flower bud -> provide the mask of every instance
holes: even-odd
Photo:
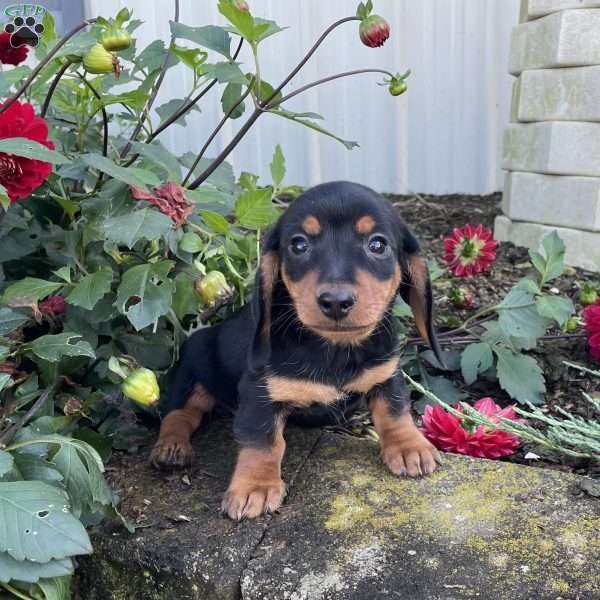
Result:
[[[86,54],[83,59],[84,68],[90,73],[95,74],[101,74],[114,72],[117,77],[120,72],[120,65],[117,57],[107,51],[101,43],[96,43]]]
[[[121,25],[127,21],[131,18],[131,14],[129,10],[128,9],[124,7],[118,12],[116,16],[115,21],[117,24]]]
[[[394,78],[390,82],[389,87],[389,91],[392,96],[397,96],[401,95],[406,91],[408,87],[405,81]]]
[[[448,296],[453,305],[459,308],[467,308],[472,306],[474,302],[474,299],[471,291],[463,287],[454,287],[450,292]]]
[[[229,297],[233,294],[233,290],[222,273],[218,271],[211,271],[204,277],[195,283],[195,288],[204,303],[209,306],[213,305],[219,300],[223,300]]]
[[[160,391],[156,377],[153,371],[146,368],[137,368],[131,372],[127,378],[123,382],[121,388],[124,395],[134,401],[142,405],[147,406],[153,405],[157,402],[160,396]]]
[[[566,321],[562,327],[563,331],[570,333],[574,332],[578,330],[581,324],[581,318],[577,316],[572,316]]]
[[[592,284],[586,283],[583,288],[580,294],[580,303],[585,306],[592,305],[596,303],[598,299],[598,293],[596,289]]]
[[[244,0],[232,0],[232,4],[239,10],[245,12],[249,12],[249,7],[248,3]]]
[[[385,19],[378,15],[372,15],[362,20],[359,26],[359,35],[362,42],[365,45],[373,48],[382,46],[389,37],[390,33],[390,29],[389,25]]]
[[[131,43],[131,36],[128,31],[118,27],[113,26],[105,30],[101,38],[101,43],[105,50],[110,51],[117,51],[124,50],[130,47]]]

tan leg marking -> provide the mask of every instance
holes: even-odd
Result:
[[[161,423],[159,437],[150,455],[150,461],[153,466],[160,469],[168,469],[184,467],[191,464],[193,456],[191,437],[200,424],[204,413],[210,412],[216,403],[211,395],[200,385],[196,385],[183,408],[174,410],[167,414]]]
[[[222,504],[222,511],[232,519],[239,521],[245,518],[255,518],[261,515],[277,511],[282,504],[285,494],[285,485],[281,477],[281,463],[285,449],[285,443],[282,432],[284,424],[280,423],[277,429],[273,446],[265,449],[246,447],[241,448],[238,457],[236,466],[228,489],[225,494]]]
[[[377,397],[371,401],[369,407],[371,411],[375,428],[380,438],[382,460],[395,475],[407,475],[413,477],[432,473],[441,459],[437,450],[423,435],[416,426],[409,411],[397,417],[390,414],[388,403],[384,399]]]

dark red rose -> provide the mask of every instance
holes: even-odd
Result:
[[[590,347],[590,354],[596,361],[600,362],[600,299],[594,305],[588,306],[583,310],[584,324],[585,327],[590,336],[588,339],[588,343]]]
[[[0,35],[0,63],[16,66],[23,62],[28,57],[28,45],[22,45],[17,48],[13,47],[10,42],[12,35],[6,32],[2,32]]]
[[[0,153],[0,184],[4,186],[10,199],[13,203],[20,199],[27,198],[32,192],[43,184],[52,171],[52,164],[41,161],[13,155],[8,153]],[[33,106],[28,103],[21,103],[16,101],[5,111],[0,114],[0,139],[19,137],[36,141],[50,149],[54,149],[54,143],[48,139],[48,129],[45,119],[35,115]]]

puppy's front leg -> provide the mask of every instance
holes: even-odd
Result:
[[[285,443],[283,435],[284,418],[273,402],[267,398],[255,396],[252,392],[248,397],[242,393],[240,399],[240,406],[235,418],[234,431],[241,446],[232,478],[222,503],[222,511],[235,521],[247,518],[254,518],[266,513],[271,513],[279,509],[285,496],[285,485],[281,477],[281,464],[285,449]]]
[[[441,460],[438,451],[424,436],[416,426],[410,413],[410,400],[403,381],[400,375],[395,375],[393,379],[386,383],[374,394],[369,403],[374,425],[380,439],[382,460],[395,475],[407,475],[413,477],[432,473]]]

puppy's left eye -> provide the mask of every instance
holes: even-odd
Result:
[[[297,255],[303,254],[307,251],[309,247],[309,243],[307,239],[303,236],[298,235],[293,237],[290,242],[290,248],[293,253]]]
[[[389,245],[387,239],[381,235],[374,235],[368,240],[367,246],[369,253],[379,256],[383,256],[388,251]]]

